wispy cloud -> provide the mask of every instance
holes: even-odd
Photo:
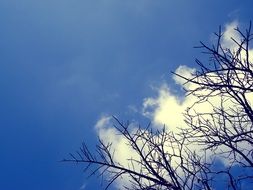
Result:
[[[86,187],[86,183],[84,183],[80,188],[80,190],[84,190]]]

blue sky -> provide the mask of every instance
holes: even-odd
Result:
[[[187,1],[143,0],[60,0],[46,0],[42,1],[24,0],[0,0],[0,108],[0,142],[1,160],[0,189],[10,190],[19,189],[48,190],[78,190],[84,183],[87,189],[100,189],[99,180],[95,179],[87,180],[80,166],[61,163],[57,162],[77,149],[84,139],[91,147],[95,145],[97,137],[97,133],[94,127],[101,115],[115,115],[126,120],[147,120],[140,112],[145,97],[153,97],[156,93],[153,87],[158,86],[165,82],[174,87],[170,72],[175,70],[179,65],[193,66],[195,57],[201,57],[200,52],[193,48],[200,40],[211,42],[211,33],[216,32],[219,26],[236,20],[245,26],[253,17],[252,10],[253,4],[252,0],[244,1],[211,1],[191,0]]]

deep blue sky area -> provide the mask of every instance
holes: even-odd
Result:
[[[211,34],[217,30],[219,26],[236,20],[243,24],[248,24],[253,18],[253,0],[240,1],[236,0],[225,1],[215,0],[210,1],[196,0],[179,0],[175,1],[163,0],[47,0],[40,1],[29,0],[0,0],[0,161],[0,189],[7,190],[78,190],[83,184],[87,184],[86,189],[101,189],[98,179],[86,180],[86,176],[82,171],[82,166],[58,162],[79,147],[83,139],[91,147],[95,146],[97,136],[94,126],[99,117],[103,114],[113,114],[125,119],[143,120],[141,114],[130,112],[129,105],[140,109],[144,98],[154,95],[151,85],[158,85],[163,81],[172,82],[170,72],[176,69],[181,64],[193,66],[195,57],[201,56],[199,51],[193,48],[201,40],[209,43],[211,39]]]

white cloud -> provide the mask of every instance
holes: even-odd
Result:
[[[235,30],[239,25],[238,21],[234,21],[225,25],[225,29],[223,35],[222,40],[221,42],[223,46],[227,48],[232,48],[233,50],[236,46],[237,45],[233,42],[232,38],[233,39],[237,41],[241,41],[240,36],[236,30]]]
[[[242,39],[240,35],[236,30],[239,26],[239,22],[238,21],[234,21],[225,25],[225,29],[222,37],[222,41],[221,42],[224,47],[227,48],[234,50],[236,50],[238,47],[236,43],[232,40],[238,41],[236,42],[241,43]],[[252,64],[253,62],[253,49],[249,49],[249,60]],[[246,52],[243,50],[242,49],[241,54],[242,60],[245,60],[246,56]]]
[[[173,131],[177,131],[177,127],[188,127],[185,126],[183,112],[195,102],[198,101],[196,97],[192,95],[188,95],[183,99],[177,95],[171,93],[171,88],[166,84],[162,84],[158,90],[158,96],[145,98],[143,104],[143,114],[148,117],[153,121],[155,125],[161,125],[165,124],[169,129]],[[231,37],[232,38],[240,42],[240,37],[238,33],[235,29],[240,24],[236,21],[233,21],[225,26],[224,34],[222,40],[222,46],[229,48],[234,48],[239,47],[232,41]],[[200,113],[209,112],[213,112],[213,105],[217,106],[221,105],[220,104],[221,97],[215,96],[206,101],[205,101],[194,106],[194,110]],[[197,70],[184,65],[180,65],[175,72],[176,73],[187,78],[191,78],[193,73]],[[196,85],[191,83],[186,84],[184,79],[174,75],[173,78],[176,84],[187,89],[195,89]],[[250,61],[253,62],[253,49],[250,49],[249,52]],[[247,95],[248,100],[253,103],[253,97],[252,93]],[[245,51],[242,51],[242,59],[245,59],[246,55]],[[234,104],[231,102],[226,102],[226,106],[229,107]],[[209,93],[209,91],[205,90],[201,91],[202,95]],[[219,80],[219,77],[212,77],[216,80]]]
[[[147,175],[152,175],[148,171],[143,168],[138,162],[131,162],[130,159],[134,160],[139,161],[141,160],[140,156],[136,152],[130,145],[129,147],[129,142],[112,127],[114,123],[112,117],[106,116],[102,116],[97,122],[95,127],[101,139],[104,143],[112,143],[111,150],[114,154],[113,153],[115,163],[120,163],[123,167],[131,169],[138,172],[143,172]],[[122,185],[130,187],[131,183],[131,177],[127,174],[123,177],[117,179],[115,185],[120,188]],[[174,154],[179,154],[178,149],[171,149],[171,142],[169,141],[165,143],[164,148],[167,153]],[[136,134],[137,127],[133,124],[129,129],[130,134]],[[181,160],[176,156],[171,158],[171,162],[174,165]],[[154,136],[154,142],[160,143],[161,139],[158,136]],[[142,138],[136,141],[140,148],[143,144]],[[150,151],[146,145],[143,149],[144,155]],[[175,168],[176,171],[180,170],[180,168]],[[143,180],[144,183],[149,181]],[[169,181],[169,175],[163,177],[168,177]],[[146,137],[149,138],[148,133]],[[156,156],[155,154],[152,156]]]
[[[154,125],[162,127],[164,125],[170,129],[170,130],[174,131],[178,128],[176,127],[181,127],[185,124],[184,123],[183,111],[186,109],[187,105],[186,106],[185,101],[184,99],[182,103],[179,99],[179,98],[171,93],[169,87],[165,84],[163,84],[160,88],[158,93],[158,97],[153,98],[153,97],[148,98],[144,99],[143,106],[143,114],[148,117],[152,120]]]
[[[133,150],[128,144],[126,139],[121,135],[120,136],[120,132],[116,130],[113,126],[114,126],[113,118],[110,116],[102,116],[98,121],[95,126],[96,129],[99,136],[104,143],[112,143],[112,150],[115,150],[115,160],[116,162],[120,162],[122,165],[127,166],[129,163],[129,158],[133,158],[137,159],[138,157]],[[132,134],[135,131],[134,124],[130,124],[134,126],[129,126],[129,129]]]
[[[100,138],[105,144],[109,143],[113,143],[111,148],[112,152],[115,152],[114,157],[114,159],[115,163],[119,163],[123,166],[127,168],[132,164],[129,160],[129,159],[133,159],[138,160],[139,158],[138,154],[129,145],[127,140],[121,135],[119,135],[120,133],[112,126],[114,125],[113,118],[110,116],[102,115],[95,125],[95,128]],[[128,185],[130,185],[130,181],[129,176],[125,176],[124,178],[120,178],[116,181],[116,185],[121,186],[121,184]],[[133,134],[136,129],[136,128],[129,126],[133,130],[129,131]],[[137,171],[140,165],[134,164],[134,167]]]
[[[185,119],[183,113],[190,107],[198,100],[195,96],[191,95],[182,98],[176,94],[173,94],[168,84],[164,83],[157,90],[158,95],[155,97],[148,97],[143,100],[143,115],[149,118],[153,123],[153,127],[161,127],[165,125],[167,129],[176,133],[179,131],[179,128],[185,128],[189,127],[185,124],[184,119]],[[115,157],[115,161],[121,162],[124,166],[128,166],[129,162],[128,158],[133,158],[138,159],[138,155],[128,146],[126,141],[123,137],[118,135],[118,133],[113,126],[111,117],[106,116],[102,116],[98,121],[95,127],[101,139],[106,142],[112,142],[113,148],[116,152]],[[226,25],[224,35],[222,41],[222,45],[229,48],[236,48],[235,43],[231,39],[231,37],[237,40],[240,40],[238,35],[234,29],[238,26],[238,22],[235,21]],[[213,106],[219,106],[221,98],[220,96],[215,96],[210,98],[209,97],[209,101],[204,101],[194,106],[194,110],[198,113],[206,113],[213,112]],[[196,70],[184,65],[180,65],[175,72],[189,79]],[[173,79],[175,83],[182,87],[183,86],[188,89],[192,89],[196,87],[194,84],[184,84],[185,81],[181,78],[174,75]],[[227,100],[225,107],[229,108],[233,106],[233,102]],[[247,95],[247,97],[253,105],[253,93]],[[199,150],[202,148],[199,146],[193,145],[192,149]],[[250,60],[253,61],[253,51],[251,48],[250,53]],[[128,181],[127,178],[123,182],[125,185]],[[204,91],[200,93],[206,94],[209,91]],[[206,116],[207,120],[210,116]],[[132,131],[134,133],[134,126]]]
[[[153,122],[157,126],[165,124],[168,128],[170,130],[174,132],[178,132],[178,127],[185,128],[189,127],[185,123],[183,113],[187,108],[192,106],[198,99],[191,94],[182,99],[177,95],[171,93],[171,88],[166,84],[164,84],[159,88],[157,97],[150,97],[145,99],[143,104],[144,112],[143,110],[144,115],[149,117]],[[203,101],[200,103],[194,105],[193,109],[191,109],[191,113],[195,112],[195,114],[208,113],[213,113],[214,107],[220,107],[221,103],[221,96],[217,96],[209,97],[207,101]],[[234,29],[238,26],[238,22],[235,21],[226,25],[224,35],[222,41],[222,46],[232,49],[239,48],[231,39],[232,38],[240,42],[240,38],[238,34]],[[195,72],[195,68],[190,68],[186,66],[180,65],[176,71],[178,74],[187,78],[191,78],[191,74]],[[191,83],[184,85],[185,81],[181,78],[175,75],[173,78],[175,82],[181,86],[183,85],[187,89],[195,89],[196,85]],[[232,100],[227,100],[222,104],[226,110],[232,114],[234,108],[238,108]],[[246,96],[247,100],[253,105],[253,93],[247,93]],[[208,114],[204,116],[203,115],[202,120],[206,120],[212,121],[212,117]],[[253,58],[253,51],[251,48],[249,51],[249,59],[252,64]],[[209,90],[203,90],[198,92],[199,95],[209,94]],[[242,60],[245,60],[246,56],[245,51],[242,51],[241,54]],[[230,130],[231,134],[237,134],[236,130],[230,126]],[[217,151],[218,152],[224,151],[228,148],[225,147],[220,147]],[[219,77],[212,74],[213,81],[214,80],[220,81]],[[238,143],[238,146],[247,147],[247,143]],[[193,149],[199,150],[203,147],[199,146],[194,146]],[[245,84],[249,81],[245,80]],[[223,159],[227,161],[230,159]]]
[[[191,78],[196,71],[196,69],[192,68],[190,68],[184,65],[180,65],[176,70],[175,73],[179,74],[180,75],[185,77],[186,78]],[[190,84],[185,84],[185,80],[180,77],[176,75],[173,75],[173,78],[176,83],[181,86],[186,85],[186,86],[183,87],[188,87],[189,85]]]

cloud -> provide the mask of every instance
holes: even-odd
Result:
[[[224,47],[235,49],[234,48],[238,46],[234,43],[232,39],[237,40],[235,41],[240,41],[240,36],[236,30],[234,29],[238,28],[239,24],[238,21],[234,21],[225,25],[225,29],[223,35],[222,40],[221,42]]]
[[[145,98],[143,104],[143,115],[150,118],[153,122],[154,125],[162,127],[164,125],[170,129],[170,130],[174,131],[178,128],[176,127],[181,127],[184,125],[183,118],[183,111],[186,109],[187,105],[185,102],[185,100],[181,101],[180,100],[177,96],[172,94],[167,84],[163,84],[159,89],[158,94],[158,96],[154,98],[153,97]]]
[[[177,127],[185,128],[184,118],[183,114],[187,108],[191,107],[198,99],[193,95],[189,95],[183,98],[183,99],[178,95],[171,92],[172,91],[168,84],[164,83],[158,89],[158,96],[145,98],[143,102],[143,114],[151,119],[156,126],[165,124],[169,129],[173,131],[177,131]],[[238,48],[237,44],[232,40],[232,38],[240,42],[241,40],[239,35],[237,31],[235,30],[239,25],[238,21],[233,21],[233,22],[226,24],[224,34],[221,42],[223,47],[233,49]],[[213,106],[219,106],[220,104],[221,97],[217,96],[209,98],[209,101],[202,102],[194,106],[194,111],[197,111],[201,113],[207,113],[213,111]],[[191,78],[192,74],[196,72],[196,68],[191,68],[185,65],[180,65],[175,72],[176,73],[187,78]],[[195,84],[189,83],[185,84],[186,81],[174,74],[173,78],[174,82],[180,86],[178,87],[183,87],[188,90],[197,88]],[[253,49],[249,49],[249,60],[252,64],[253,60]],[[253,94],[249,92],[246,96],[249,101],[253,103]],[[230,101],[226,101],[226,107],[231,107],[234,103]],[[198,92],[202,95],[207,94],[211,91],[205,90]],[[242,60],[246,60],[246,55],[245,51],[242,51]],[[216,76],[217,77],[213,76],[213,79],[218,81],[220,77]]]
[[[121,135],[120,136],[120,132],[116,130],[114,126],[115,124],[114,119],[110,116],[104,115],[100,117],[95,126],[95,130],[96,129],[99,136],[104,143],[112,143],[112,150],[115,150],[116,153],[114,158],[116,162],[120,162],[122,165],[127,166],[129,163],[129,158],[133,158],[137,159],[138,157],[133,150],[128,144],[127,140]],[[129,126],[130,131],[132,134],[136,130],[134,124],[130,124],[133,126]]]
[[[236,30],[239,26],[239,22],[235,20],[235,21],[232,22],[225,25],[225,29],[223,34],[221,44],[222,42],[223,47],[228,48],[234,50],[235,50],[239,47],[238,46],[234,41],[234,40],[241,44],[242,40],[242,39],[240,35]],[[252,64],[253,60],[253,49],[249,49],[249,60]],[[242,50],[241,53],[242,60],[245,60],[246,58],[246,51]]]
[[[171,90],[168,84],[163,84],[158,90],[158,96],[145,98],[143,104],[143,114],[151,119],[156,126],[165,124],[168,128],[170,130],[174,132],[178,132],[178,127],[185,128],[189,127],[185,123],[183,114],[188,108],[192,106],[194,102],[198,101],[197,97],[192,95],[193,94],[188,95],[182,99],[179,95],[171,93]],[[236,41],[241,42],[240,36],[236,30],[239,24],[237,21],[233,21],[225,26],[224,34],[221,42],[223,47],[233,49],[239,48],[237,45],[232,39],[238,40]],[[221,103],[221,96],[208,97],[208,101],[203,101],[199,103],[194,105],[194,108],[191,113],[195,112],[195,114],[202,113],[212,113],[215,106],[216,107],[220,107]],[[176,73],[187,78],[191,78],[192,74],[197,70],[194,68],[190,68],[184,65],[180,65],[175,72]],[[173,79],[176,84],[187,89],[195,89],[197,85],[190,83],[184,84],[185,80],[175,75],[174,74]],[[233,108],[237,107],[231,99],[227,100],[223,103],[224,108],[228,110],[233,114]],[[247,93],[246,96],[247,100],[253,105],[253,93]],[[252,64],[253,60],[253,49],[249,49],[249,60]],[[241,55],[241,60],[245,62],[246,56],[246,52],[242,50]],[[210,91],[206,90],[198,91],[199,95],[204,95],[209,93]],[[213,73],[212,76],[212,80],[220,81],[220,78]],[[205,115],[204,120],[212,119],[210,115]],[[237,132],[231,129],[232,133],[236,133]],[[246,79],[245,84],[249,82]]]
[[[191,78],[196,71],[196,69],[188,67],[184,65],[180,65],[176,70],[175,73],[176,73],[187,78]],[[177,75],[173,75],[173,78],[176,83],[177,84],[182,86],[185,85],[185,80],[178,76]],[[189,86],[186,84],[187,85],[183,87],[185,87]]]
[[[110,142],[111,146],[110,149],[114,159],[114,163],[118,163],[125,168],[136,171],[140,173],[142,172],[146,175],[153,175],[148,170],[144,168],[139,164],[142,159],[140,157],[132,147],[130,146],[128,141],[124,138],[122,134],[120,135],[114,127],[111,127],[115,124],[113,118],[109,116],[103,115],[97,122],[95,126],[100,138],[105,144]],[[121,188],[124,184],[124,186],[129,187],[132,185],[131,180],[132,182],[131,176],[125,173],[123,178],[119,178],[115,181],[115,185]],[[153,156],[156,157],[156,153],[151,155],[147,153],[151,150],[148,146],[141,147],[145,144],[145,140],[140,139],[136,141],[137,145],[142,148],[142,152],[149,158]],[[150,138],[149,133],[145,132],[137,127],[134,123],[129,126],[129,131],[132,135],[136,134],[137,129],[146,138]],[[167,153],[180,155],[177,148],[171,149],[170,147],[172,146],[170,141],[165,141],[164,148]],[[170,161],[174,167],[176,163],[180,162],[180,158],[172,156]],[[158,143],[161,142],[161,138],[158,136],[154,136],[154,142]],[[170,178],[169,175],[164,176],[169,182]],[[148,184],[150,182],[144,179],[141,181]],[[175,172],[181,169],[179,168],[175,168]],[[133,162],[130,160],[135,160]]]
[[[110,143],[112,144],[111,148],[112,152],[116,152],[113,154],[115,163],[119,163],[127,169],[130,165],[134,167],[136,171],[137,170],[140,169],[140,165],[133,163],[133,166],[132,163],[128,160],[131,159],[139,160],[139,156],[138,155],[128,143],[128,141],[121,135],[119,133],[113,126],[114,125],[114,121],[112,117],[107,115],[102,115],[97,122],[95,126],[95,128],[100,138],[105,144]],[[127,186],[130,185],[130,179],[127,175],[123,177],[125,178],[119,178],[116,182],[116,186],[122,187],[122,183],[123,184]],[[132,123],[133,126],[130,126],[129,129],[133,129],[129,132],[133,134],[136,129]]]
[[[167,83],[163,83],[158,89],[158,97],[149,97],[144,99],[143,104],[143,115],[150,118],[155,126],[161,126],[165,125],[168,129],[174,132],[178,132],[178,128],[184,128],[185,126],[184,117],[183,113],[197,100],[195,96],[189,96],[182,98],[181,96],[172,93],[170,88]],[[190,78],[195,71],[195,69],[184,65],[180,65],[174,72],[186,77],[186,78]],[[175,75],[173,77],[174,82],[180,86],[189,89],[195,86],[192,84],[184,84],[185,80]]]
[[[86,183],[84,183],[80,188],[80,190],[84,190],[86,187]]]
[[[197,97],[191,94],[183,98],[177,94],[173,93],[171,87],[167,83],[163,83],[160,87],[157,88],[157,95],[154,97],[148,97],[143,100],[142,114],[147,117],[152,121],[153,127],[160,128],[165,124],[166,129],[176,133],[179,132],[179,128],[188,128],[183,113],[197,101]],[[127,143],[125,139],[117,133],[116,129],[113,126],[112,118],[108,116],[102,116],[98,121],[95,127],[101,139],[106,142],[112,142],[113,148],[117,154],[115,154],[115,161],[122,163],[124,167],[129,165],[129,158],[133,158],[138,159],[138,156]],[[222,46],[234,49],[237,45],[230,39],[232,38],[240,41],[239,36],[234,29],[238,26],[238,22],[234,21],[226,25],[222,41]],[[213,113],[214,106],[219,107],[221,102],[221,97],[219,96],[209,97],[209,101],[203,101],[195,105],[191,112],[200,113]],[[191,78],[196,69],[195,68],[191,68],[185,65],[180,65],[175,72],[187,78]],[[174,74],[173,79],[176,84],[187,89],[193,89],[197,86],[194,84],[183,84],[186,82],[181,78],[175,75]],[[234,102],[228,100],[223,106],[228,109],[233,108]],[[253,105],[253,93],[249,93],[246,97]],[[201,150],[202,146],[192,145],[192,150]],[[253,52],[250,48],[250,61],[252,61]],[[124,178],[123,183],[126,184],[129,182],[128,178]],[[203,119],[212,119],[210,115],[206,115]],[[207,94],[209,90],[203,91],[199,93]],[[133,125],[131,133],[133,133],[136,129]],[[226,149],[225,147],[221,147],[221,151]],[[245,57],[247,55],[243,54],[241,55]],[[244,144],[240,144],[240,146],[244,146]],[[171,151],[168,147],[168,152]]]
[[[194,102],[198,101],[197,97],[191,94],[181,99],[179,95],[171,93],[171,89],[168,84],[163,84],[158,90],[158,97],[149,97],[144,99],[143,106],[143,114],[151,119],[155,125],[153,126],[160,126],[164,124],[171,131],[178,133],[178,127],[185,129],[189,127],[184,121],[185,118],[183,114],[188,108],[192,106]],[[221,101],[222,97],[220,95],[208,97],[208,101],[201,101],[200,103],[196,104],[192,108],[190,112],[195,115],[199,115],[205,113],[213,113],[215,107],[218,108],[221,106]],[[235,29],[238,25],[237,20],[226,25],[224,33],[222,40],[222,46],[227,48],[234,49],[238,48],[237,44],[231,39],[238,40],[236,41],[241,42],[240,36],[238,34]],[[227,101],[224,101],[222,105],[227,112],[233,114],[235,109],[241,110],[241,106],[236,104],[232,100],[225,97]],[[176,73],[187,78],[191,78],[193,72],[195,72],[195,68],[190,68],[187,66],[182,65],[177,68]],[[173,77],[175,83],[184,88],[189,89],[195,89],[196,85],[191,83],[185,84],[185,80],[177,76]],[[233,127],[234,123],[226,122],[226,127],[229,128],[230,135],[237,134],[237,129]],[[212,121],[217,124],[219,123],[218,119],[213,120],[210,114],[206,114],[201,117],[201,121]],[[231,155],[227,155],[226,159],[222,158],[224,164],[231,164],[234,159]],[[253,106],[253,93],[246,93],[246,98],[249,103]],[[216,153],[226,152],[228,148],[224,146],[220,146],[216,151]],[[236,143],[238,147],[246,147],[245,152],[249,146],[247,142]],[[253,60],[253,49],[249,49],[249,60],[252,64]],[[242,50],[241,55],[241,60],[242,62],[246,60],[246,52]],[[209,90],[202,90],[196,93],[199,95],[204,95],[209,93]],[[198,146],[194,145],[190,148],[193,150],[201,150],[204,146]],[[218,75],[212,74],[212,80],[216,80],[217,83],[220,79]],[[245,86],[247,86],[249,81],[245,80],[241,78]],[[234,85],[242,85],[234,81]],[[208,155],[212,155],[213,153],[209,151]],[[197,120],[193,120],[193,123],[197,122]],[[218,139],[219,141],[218,137],[213,137]],[[197,151],[200,153],[202,151]],[[241,75],[244,77],[244,74]]]

